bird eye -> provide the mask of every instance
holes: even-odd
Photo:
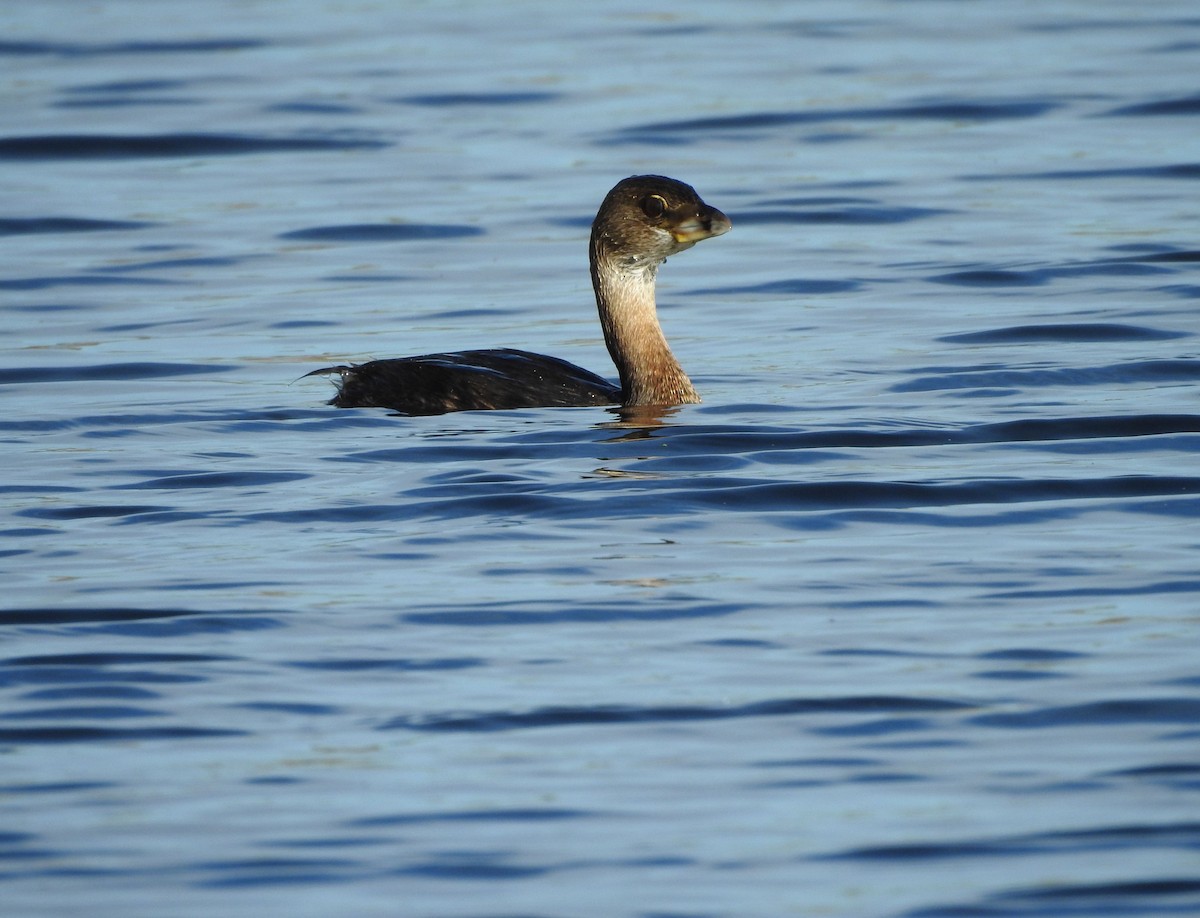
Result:
[[[667,209],[667,205],[666,201],[662,196],[655,194],[651,194],[644,198],[641,202],[640,206],[646,216],[652,219],[658,219],[662,217]]]

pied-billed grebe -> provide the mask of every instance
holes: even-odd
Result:
[[[632,176],[618,183],[606,196],[592,225],[590,248],[591,276],[606,344],[621,379],[618,385],[561,359],[513,349],[473,350],[371,361],[357,365],[322,368],[306,375],[339,374],[339,393],[330,403],[339,407],[380,407],[410,415],[431,415],[464,410],[611,405],[668,406],[701,401],[696,390],[669,348],[656,314],[655,287],[657,269],[666,259],[704,239],[726,233],[732,225],[724,214],[705,203],[689,185],[661,175]]]

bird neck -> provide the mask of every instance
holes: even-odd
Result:
[[[700,402],[698,394],[668,345],[657,316],[655,298],[657,263],[606,251],[603,238],[593,237],[591,249],[591,271],[599,315],[607,347],[619,374],[624,404],[628,406],[645,405],[670,405]]]

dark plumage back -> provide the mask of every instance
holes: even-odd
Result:
[[[338,394],[329,403],[338,407],[385,407],[409,415],[433,415],[462,410],[512,409],[531,407],[562,407],[618,404],[621,400],[620,387],[565,360],[515,349],[484,349],[372,361],[362,365],[325,368],[306,375],[339,373],[342,379]]]

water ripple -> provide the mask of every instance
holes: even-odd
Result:
[[[580,623],[610,623],[624,621],[670,621],[678,619],[700,619],[726,616],[746,611],[747,603],[703,603],[667,594],[633,608],[620,604],[613,605],[578,603],[565,607],[558,603],[509,602],[476,603],[468,607],[457,605],[444,608],[436,607],[404,613],[402,620],[411,624],[477,627],[545,625]]]
[[[861,282],[850,280],[838,280],[794,278],[749,285],[735,285],[694,289],[688,291],[688,295],[704,296],[783,295],[810,296],[850,292],[862,287]]]
[[[0,289],[24,291],[42,290],[66,286],[100,287],[105,286],[139,286],[170,285],[178,282],[164,279],[139,277],[117,276],[98,274],[66,274],[50,276],[15,278],[0,280]]]
[[[467,657],[413,660],[409,659],[390,659],[364,658],[344,659],[340,658],[307,660],[291,662],[287,665],[302,669],[341,672],[383,671],[406,672],[449,671],[471,669],[486,665],[486,661],[480,658]]]
[[[1029,172],[971,174],[960,176],[960,180],[991,182],[1007,180],[1017,181],[1034,180],[1056,181],[1091,180],[1100,180],[1116,178],[1181,179],[1200,179],[1200,163],[1190,162],[1163,165],[1124,167],[1105,167],[1089,169],[1066,169]]]
[[[562,94],[551,92],[527,92],[446,93],[423,94],[400,97],[394,101],[406,104],[428,107],[444,108],[451,107],[500,106],[547,102],[560,99]]]
[[[270,137],[239,134],[204,133],[176,133],[152,135],[111,135],[95,134],[43,135],[0,138],[0,161],[192,157],[290,152],[339,151],[362,149],[379,149],[389,146],[386,142],[362,138],[301,136],[285,137]]]
[[[129,221],[107,220],[67,217],[31,217],[29,218],[8,218],[0,219],[0,236],[113,231],[141,229],[157,225],[144,221]]]
[[[1186,382],[1200,380],[1200,361],[1185,359],[1140,360],[1097,367],[1064,367],[1029,369],[998,369],[990,366],[916,378],[890,387],[893,392],[910,392],[975,388],[1009,388],[1024,389],[1057,386],[1083,386],[1129,384],[1143,382]]]
[[[947,860],[981,857],[1007,857],[1016,854],[1051,854],[1065,852],[1094,852],[1125,849],[1133,839],[1141,846],[1190,850],[1200,847],[1200,822],[1167,822],[1159,824],[1100,826],[1092,828],[977,839],[959,839],[944,842],[910,843],[864,847],[824,855],[821,859],[899,860]]]
[[[1135,104],[1114,109],[1104,113],[1109,116],[1172,116],[1179,115],[1192,116],[1200,114],[1200,95]]]
[[[502,808],[478,810],[468,809],[455,811],[409,812],[379,815],[353,820],[347,824],[356,828],[390,826],[409,826],[436,823],[509,822],[555,822],[582,818],[594,815],[591,811],[575,809],[548,807],[502,809]]]
[[[219,620],[227,618],[258,617],[263,615],[262,611],[248,610],[228,610],[224,611],[162,608],[88,607],[50,607],[41,608],[16,608],[0,610],[0,626],[82,624],[116,625],[137,622],[151,622],[184,618],[214,618]]]
[[[169,377],[218,373],[232,371],[234,367],[215,364],[137,362],[133,363],[118,363],[81,366],[0,368],[0,385],[14,385],[34,383],[95,381],[108,380],[143,380]]]
[[[119,489],[152,490],[201,489],[237,487],[260,487],[280,483],[308,479],[310,475],[299,473],[247,471],[181,474],[154,478],[135,483],[115,486]]]
[[[732,215],[738,227],[760,225],[806,225],[810,224],[861,225],[884,225],[901,224],[944,214],[950,211],[935,208],[892,206],[869,202],[859,202],[832,207],[814,202],[810,207],[797,209],[774,209],[756,208],[742,212],[736,212]]]
[[[670,513],[674,515],[714,511],[771,514],[887,509],[900,510],[977,505],[1016,505],[1044,502],[1115,500],[1153,496],[1182,496],[1200,494],[1200,478],[1130,475],[1091,479],[987,479],[949,484],[855,480],[803,482],[714,477],[697,479],[683,486],[671,480],[625,476],[620,492],[607,493],[602,501],[574,495],[574,487],[538,486],[536,493],[514,493],[508,490],[464,496],[459,488],[449,488],[445,497],[391,504],[310,507],[305,509],[251,513],[245,518],[297,524],[378,522],[387,520],[505,518],[596,520]],[[143,514],[166,508],[132,508],[99,506],[21,512],[33,518],[68,519],[93,516]],[[963,525],[962,520],[925,518],[927,525]],[[588,614],[584,609],[569,614]]]
[[[979,715],[970,719],[972,723],[982,726],[1021,729],[1032,729],[1071,726],[1109,726],[1119,724],[1174,724],[1193,725],[1200,721],[1200,700],[1189,698],[1141,698],[1137,699],[1114,699],[1075,705],[1051,707],[1015,712],[994,712]]]
[[[626,128],[609,135],[603,143],[678,143],[683,136],[691,135],[698,139],[723,134],[743,137],[755,132],[799,125],[812,125],[836,122],[936,120],[942,121],[985,122],[1038,117],[1058,107],[1057,103],[1041,99],[987,102],[975,100],[949,100],[938,102],[922,102],[906,105],[841,109],[808,109],[797,111],[770,111],[724,116],[653,122]]]
[[[1128,916],[1134,918],[1157,915],[1193,916],[1200,910],[1200,879],[1193,877],[1157,877],[1149,879],[1087,883],[1057,883],[1007,890],[984,897],[981,901],[923,908],[905,912],[901,918],[961,918],[965,916],[994,916],[998,918],[1034,918],[1038,916],[1078,916],[1084,918],[1099,916]]]
[[[400,729],[422,731],[487,732],[591,724],[613,724],[721,720],[739,718],[782,717],[806,714],[852,713],[901,713],[915,711],[943,712],[970,709],[973,705],[948,700],[883,696],[857,696],[840,698],[801,698],[777,699],[727,707],[695,705],[632,706],[620,705],[598,706],[551,706],[524,712],[498,711],[474,714],[423,714],[396,718],[382,725],[380,729]]]
[[[1061,343],[1078,342],[1133,341],[1170,340],[1192,336],[1192,332],[1178,332],[1118,323],[1057,323],[1038,325],[1021,325],[939,337],[937,341],[949,343],[996,344],[1028,343],[1045,341]]]
[[[24,57],[45,55],[72,58],[103,56],[124,56],[132,54],[209,53],[224,53],[268,47],[268,42],[258,39],[236,38],[215,38],[174,41],[136,41],[105,43],[90,43],[27,41],[0,41],[0,56],[11,56]]]
[[[440,240],[484,235],[485,231],[478,227],[462,225],[384,223],[322,226],[281,233],[279,239],[331,242],[383,242],[423,240]]]
[[[127,728],[109,728],[86,726],[59,727],[0,728],[0,743],[40,744],[45,743],[112,742],[167,741],[239,737],[250,735],[246,731],[229,729],[179,726]]]

